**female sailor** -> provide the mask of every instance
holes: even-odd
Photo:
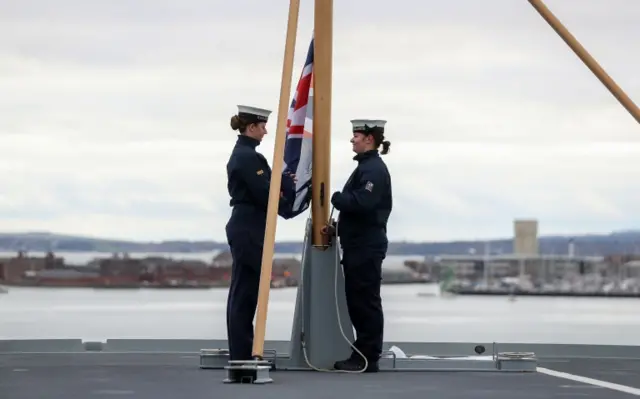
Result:
[[[253,322],[257,304],[270,184],[271,168],[263,155],[255,150],[267,133],[266,124],[272,111],[248,106],[238,106],[238,113],[231,118],[231,129],[240,132],[227,165],[228,183],[228,191],[231,198],[230,205],[233,209],[232,214],[226,226],[226,233],[233,260],[231,281],[227,305],[227,329],[230,360],[252,360],[253,332]],[[287,174],[282,177],[280,205],[295,195],[295,175]]]

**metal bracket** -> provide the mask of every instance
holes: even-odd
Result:
[[[229,361],[229,353],[228,349],[201,349],[199,358],[200,362],[199,368],[204,369],[220,369],[222,364],[232,364],[233,361]],[[263,352],[265,356],[262,361],[264,364],[268,364],[271,370],[276,370],[278,357],[276,350],[267,349]]]
[[[238,383],[261,384],[270,383],[274,381],[270,378],[269,372],[272,367],[269,361],[261,360],[249,360],[247,361],[229,361],[229,365],[224,368],[227,372],[227,378],[222,382],[227,383]]]

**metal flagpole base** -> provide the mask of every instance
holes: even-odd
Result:
[[[237,383],[260,384],[264,384],[273,382],[272,378],[270,378],[269,372],[272,367],[271,363],[269,361],[261,360],[249,360],[245,361],[228,361],[229,365],[225,367],[228,376],[222,381],[225,383]]]
[[[340,253],[335,241],[332,246],[326,249],[314,248],[311,241],[312,224],[309,220],[303,249],[302,272],[299,280],[291,338],[291,345],[287,361],[283,362],[285,367],[299,369],[331,369],[336,361],[347,359],[351,353],[350,342],[354,341],[353,327],[347,310],[344,280],[340,263]]]

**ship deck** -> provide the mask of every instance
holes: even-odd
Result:
[[[266,385],[222,384],[225,374],[223,370],[203,370],[198,367],[198,354],[160,353],[0,353],[0,396],[4,399],[65,399],[111,397],[121,397],[141,399],[176,398],[203,399],[240,397],[245,398],[262,398],[297,399],[303,396],[307,399],[334,398],[338,395],[371,399],[381,398],[407,399],[424,398],[455,399],[459,398],[520,399],[566,398],[570,397],[612,399],[640,396],[640,359],[624,358],[567,358],[539,359],[539,371],[535,373],[474,372],[382,372],[375,374],[334,374],[305,371],[271,371],[274,382]],[[548,374],[555,372],[569,373],[573,379]],[[585,378],[599,380],[585,382]]]

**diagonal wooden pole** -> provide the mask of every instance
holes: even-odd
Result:
[[[550,25],[563,40],[611,93],[631,115],[640,124],[640,110],[638,107],[596,61],[550,10],[545,5],[542,0],[528,0],[529,2],[549,25]]]
[[[267,315],[275,241],[283,164],[283,160],[286,135],[286,128],[292,79],[293,65],[298,24],[300,0],[290,0],[282,74],[275,143],[273,158],[272,175],[271,179],[264,241],[255,328],[252,353],[254,357],[263,358]]]

